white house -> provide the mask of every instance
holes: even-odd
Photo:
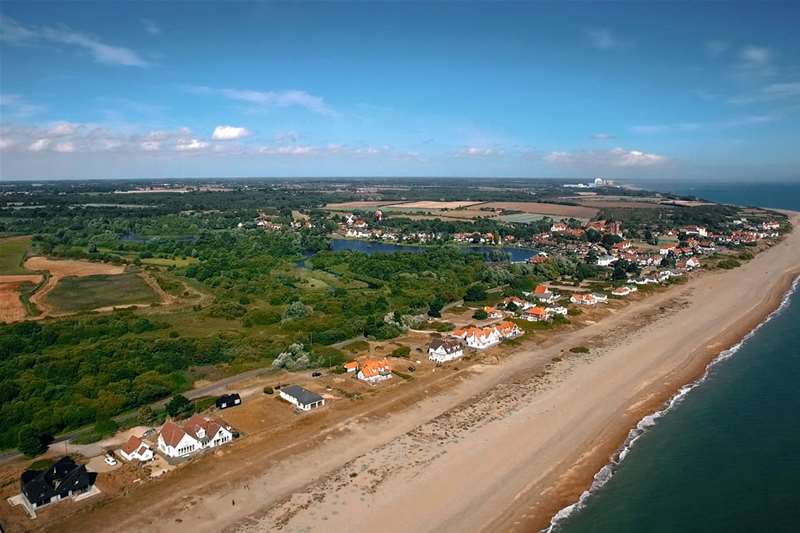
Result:
[[[153,457],[153,451],[149,444],[143,441],[139,436],[131,435],[128,440],[119,450],[119,455],[128,461],[132,461],[137,460],[141,462],[145,462],[151,460]]]
[[[480,328],[473,326],[465,328],[460,328],[453,331],[453,336],[463,339],[467,346],[477,349],[485,349],[497,344],[500,342],[501,338],[495,328],[490,327]]]
[[[568,312],[567,308],[562,306],[552,306],[545,309],[547,314],[551,316],[556,315],[567,316]]]
[[[308,411],[325,405],[325,400],[317,394],[297,385],[290,386],[281,388],[279,393],[280,397],[304,411]]]
[[[540,302],[547,303],[554,303],[560,299],[560,295],[551,290],[545,285],[540,284],[534,289],[533,294]]]
[[[606,295],[598,293],[593,293],[592,295],[597,303],[605,303],[608,301],[608,297]]]
[[[634,285],[634,287],[628,286],[621,286],[623,287],[618,287],[612,290],[612,295],[619,297],[624,297],[638,290]]]
[[[431,340],[428,351],[430,360],[439,363],[444,363],[459,358],[463,356],[463,347],[460,343],[446,339],[440,338],[435,338]]]
[[[219,446],[231,441],[233,437],[231,431],[215,420],[204,418],[196,413],[181,426],[170,420],[166,422],[159,433],[157,443],[159,451],[170,458],[184,457],[202,450]]]
[[[570,302],[579,305],[594,305],[599,303],[593,294],[573,294],[570,298]]]
[[[356,375],[357,379],[372,384],[387,380],[392,378],[391,367],[387,359],[367,359],[359,363],[359,368]]]

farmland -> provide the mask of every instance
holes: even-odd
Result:
[[[22,236],[20,237],[12,237],[0,239],[0,275],[21,274],[30,274],[23,266],[25,255],[31,244],[31,236]]]
[[[512,211],[519,211],[525,213],[547,215],[553,217],[571,217],[579,219],[590,219],[597,215],[599,210],[591,207],[534,202],[492,202],[480,205],[480,207],[485,208],[494,208]]]
[[[141,277],[134,273],[115,275],[94,275],[78,277],[72,276],[62,278],[56,286],[49,293],[46,299],[47,303],[58,313],[80,312],[110,307],[119,307],[137,304],[150,304],[159,300],[151,288]]]

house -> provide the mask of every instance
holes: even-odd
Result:
[[[494,328],[499,338],[514,338],[520,336],[524,333],[514,322],[509,321],[505,321],[495,325]]]
[[[356,372],[358,370],[359,364],[357,361],[352,361],[348,362],[343,365],[345,369],[348,373],[352,372]]]
[[[93,472],[88,472],[85,466],[75,463],[72,458],[64,456],[45,470],[25,470],[21,476],[21,494],[31,508],[35,509],[51,503],[57,502],[68,497],[74,497],[87,492],[93,489],[97,475]]]
[[[632,246],[631,242],[627,240],[623,240],[623,241],[613,244],[612,249],[613,251],[620,252],[628,249]]]
[[[691,257],[685,260],[678,261],[677,268],[684,270],[692,270],[700,267],[700,261],[693,257]]]
[[[375,221],[377,222],[381,222],[383,219],[383,214],[381,210],[379,209],[377,209],[374,214]]]
[[[512,296],[504,298],[504,305],[509,306],[507,305],[514,304],[517,308],[522,309],[526,309],[533,306],[533,304],[516,296]]]
[[[391,366],[388,360],[384,359],[366,359],[359,363],[359,369],[356,375],[357,379],[372,384],[387,380],[392,378]]]
[[[621,286],[623,287],[618,287],[612,290],[612,295],[619,297],[624,297],[638,290],[636,287],[626,286]]]
[[[304,411],[308,411],[325,405],[325,400],[317,394],[297,385],[292,385],[280,389],[280,397]]]
[[[542,321],[551,319],[549,315],[544,307],[534,306],[523,311],[522,318],[528,321],[535,322]]]
[[[540,284],[534,289],[533,294],[540,302],[547,303],[554,303],[560,299],[560,295],[552,291],[545,285]]]
[[[687,235],[697,235],[703,237],[707,237],[708,233],[706,228],[694,225],[686,226],[681,230]]]
[[[614,256],[605,254],[598,257],[597,260],[597,265],[603,267],[608,267],[618,259]]]
[[[153,451],[149,444],[145,442],[139,437],[135,435],[131,435],[128,440],[119,450],[119,455],[128,461],[132,461],[137,460],[141,462],[145,462],[153,459]]]
[[[466,328],[459,328],[453,331],[452,335],[464,340],[467,346],[477,349],[485,349],[499,343],[501,338],[495,328],[491,327],[479,328],[474,326],[470,326]]]
[[[487,313],[489,319],[499,319],[503,317],[503,313],[495,308],[496,307],[488,306],[484,306],[483,311]]]
[[[567,308],[562,306],[554,306],[552,307],[548,307],[545,309],[548,315],[551,317],[555,315],[558,315],[566,317],[568,313]]]
[[[570,298],[570,302],[579,305],[594,305],[599,303],[593,294],[573,294]]]
[[[430,360],[439,363],[444,363],[463,356],[463,346],[458,342],[452,340],[440,338],[435,338],[431,340],[428,350]]]
[[[531,264],[542,264],[547,263],[548,259],[547,255],[543,254],[540,253],[540,254],[529,257],[527,262]]]
[[[158,450],[167,457],[174,458],[184,457],[205,449],[216,447],[231,441],[233,437],[231,431],[216,420],[208,419],[196,413],[181,425],[169,420],[163,425],[157,439]]]
[[[215,404],[218,409],[225,409],[236,406],[241,404],[241,399],[239,393],[232,393],[230,394],[225,394],[221,396],[216,400]]]
[[[597,303],[605,303],[608,301],[608,297],[606,295],[598,293],[593,293],[592,295]]]
[[[555,223],[550,227],[550,232],[555,233],[565,232],[568,228],[567,224],[561,223]]]

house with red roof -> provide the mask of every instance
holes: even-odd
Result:
[[[153,451],[149,444],[136,435],[131,435],[128,440],[119,450],[119,455],[127,461],[136,461],[145,462],[153,459]]]
[[[199,414],[195,414],[181,425],[169,420],[163,425],[157,439],[158,450],[167,457],[172,458],[184,457],[205,449],[219,446],[230,442],[233,437],[231,431],[219,421],[203,417]]]

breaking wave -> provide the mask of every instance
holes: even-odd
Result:
[[[782,300],[779,306],[732,347],[723,351],[708,364],[702,377],[691,383],[684,386],[664,404],[662,408],[642,418],[634,428],[630,430],[623,444],[612,456],[609,462],[596,473],[589,489],[584,491],[576,502],[561,509],[552,518],[549,526],[541,531],[547,533],[553,533],[560,527],[567,518],[584,507],[589,497],[604,486],[612,477],[621,463],[641,436],[661,418],[677,405],[694,389],[707,380],[712,370],[717,364],[730,358],[764,325],[786,308],[800,284],[800,275],[793,282],[791,287]]]

